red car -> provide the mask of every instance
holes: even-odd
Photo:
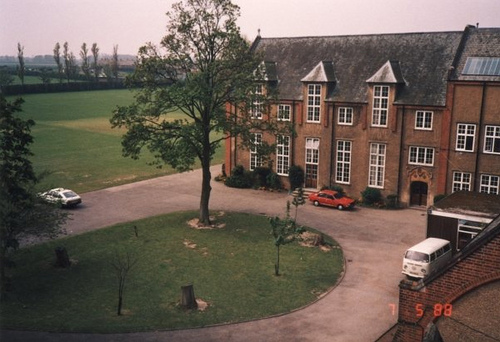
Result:
[[[340,210],[354,207],[356,201],[336,191],[332,190],[322,190],[320,191],[309,195],[309,200],[312,201],[315,206],[319,206],[321,205],[335,207]]]

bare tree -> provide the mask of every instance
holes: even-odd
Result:
[[[121,254],[117,252],[114,257],[110,263],[114,270],[116,276],[118,280],[118,300],[117,315],[121,315],[122,306],[123,302],[123,297],[126,279],[129,272],[134,266],[137,263],[138,259],[129,252],[125,254]]]
[[[116,82],[118,79],[119,64],[118,57],[118,45],[114,45],[113,48],[113,54],[111,62],[111,71],[113,76]]]
[[[60,45],[59,42],[57,42],[53,50],[53,56],[56,63],[58,69],[59,81],[61,83],[62,83],[63,71],[63,65],[61,59]]]
[[[21,43],[18,43],[18,57],[19,65],[17,69],[17,72],[19,77],[21,81],[22,86],[24,86],[25,67],[24,54],[24,46],[21,45]]]
[[[99,54],[99,49],[97,45],[97,43],[93,43],[91,50],[93,56],[92,69],[94,70],[95,82],[98,82],[101,68],[98,62]]]
[[[84,42],[81,47],[80,56],[82,61],[81,68],[86,78],[86,79],[90,81],[91,77],[91,73],[90,60],[89,51],[87,47],[87,44]]]

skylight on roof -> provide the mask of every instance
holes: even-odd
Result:
[[[495,76],[500,76],[500,57],[468,57],[464,68],[462,74],[467,75],[472,75]]]

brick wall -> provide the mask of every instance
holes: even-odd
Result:
[[[398,326],[393,341],[422,341],[426,327],[442,315],[452,315],[452,304],[456,299],[480,286],[492,281],[500,280],[500,224],[496,218],[496,228],[486,232],[486,236],[476,243],[455,256],[450,267],[441,273],[422,281],[403,280],[400,284]]]

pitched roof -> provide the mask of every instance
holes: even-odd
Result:
[[[403,77],[401,70],[400,65],[398,61],[387,61],[375,74],[366,81],[368,83],[383,83],[402,84],[406,83]]]
[[[335,75],[333,65],[331,61],[321,61],[308,75],[301,79],[302,82],[336,82]]]
[[[264,60],[276,62],[276,67],[280,97],[284,99],[302,99],[302,81],[323,61],[331,61],[332,71],[337,82],[329,99],[333,101],[367,103],[367,86],[366,81],[376,74],[387,61],[398,61],[400,71],[393,70],[394,75],[398,81],[405,80],[406,84],[399,93],[396,102],[402,104],[413,104],[437,106],[445,106],[447,77],[449,68],[452,64],[457,49],[461,40],[462,32],[439,32],[435,33],[421,33],[312,37],[282,38],[258,38],[254,43],[253,48],[264,54]]]
[[[458,52],[453,71],[451,75],[450,79],[455,80],[482,81],[500,81],[500,76],[496,75],[468,75],[463,73],[468,57],[495,57],[500,58],[500,28],[477,28],[473,26],[469,26],[465,29],[464,34],[463,41]]]

